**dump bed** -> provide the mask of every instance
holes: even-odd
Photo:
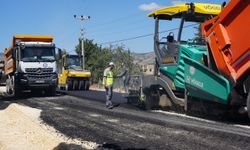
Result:
[[[231,0],[226,6],[222,12],[216,17],[202,24],[202,31],[208,43],[209,51],[211,53],[210,57],[212,57],[215,65],[219,72],[221,74],[235,82],[244,77],[249,75],[250,61],[250,0]]]
[[[5,73],[5,75],[7,75],[15,72],[16,66],[16,62],[13,56],[11,55],[16,54],[12,52],[14,47],[15,46],[17,42],[47,42],[51,42],[53,41],[53,37],[51,36],[41,36],[25,35],[14,35],[13,38],[12,43],[10,47],[5,49],[4,52],[4,61],[5,69],[4,67]]]

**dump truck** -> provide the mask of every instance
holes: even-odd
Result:
[[[4,54],[2,53],[0,53],[0,85],[7,83],[6,82],[4,72]]]
[[[90,82],[91,72],[83,69],[83,65],[82,60],[83,62],[82,56],[78,55],[63,54],[61,58],[62,58],[62,64],[60,69],[61,71],[59,75],[58,82],[58,88],[61,90],[89,90],[90,84]]]
[[[186,63],[186,68],[193,68],[197,73],[191,76],[188,71],[185,76],[192,78],[198,76],[199,81],[205,85],[201,88],[188,83],[186,78],[187,91],[188,97],[202,98],[205,100],[215,101],[239,109],[241,113],[247,112],[250,118],[250,42],[249,38],[250,30],[249,32],[250,21],[246,21],[250,19],[250,1],[235,0],[231,0],[219,15],[202,24],[202,32],[206,39],[207,51],[207,56],[204,58],[207,63],[203,65],[187,58],[183,61]],[[203,97],[198,93],[203,93]]]
[[[55,95],[57,84],[57,79],[58,79],[57,75],[56,62],[55,45],[53,42],[53,36],[21,35],[14,35],[13,38],[12,43],[9,48],[4,49],[4,73],[6,77],[6,89],[8,94],[16,96],[20,96],[23,90],[41,90],[45,91],[48,95]]]
[[[217,115],[226,114],[230,112],[243,114],[248,112],[249,118],[250,116],[249,72],[250,60],[250,42],[248,39],[249,31],[247,30],[250,24],[245,20],[250,17],[250,1],[231,0],[226,6],[222,5],[195,3],[190,3],[164,8],[152,12],[147,16],[155,18],[154,50],[156,55],[155,68],[155,78],[151,80],[147,79],[147,84],[139,95],[139,101],[149,108],[160,105],[169,106],[180,107],[187,112],[192,111],[197,112],[204,112],[210,114]],[[195,22],[202,23],[202,32],[205,37],[196,39],[182,40],[182,34],[185,22]],[[160,21],[170,20],[180,18],[180,27],[176,41],[172,31],[165,37],[159,38],[161,34],[159,27]]]

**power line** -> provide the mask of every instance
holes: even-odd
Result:
[[[126,27],[130,27],[130,28],[137,24],[141,26],[139,27],[145,26],[145,24],[138,24],[138,22],[143,23],[142,20],[146,20],[143,18],[140,19],[138,20],[139,19],[131,21],[129,21],[121,24],[124,26],[121,27],[120,25],[108,26],[104,27],[104,26],[100,28],[97,28],[97,30],[88,31],[89,35],[93,35],[101,33],[106,33],[110,32],[110,30],[114,31],[118,31],[119,33],[121,32],[117,30],[125,29],[129,29]]]
[[[134,17],[139,15],[140,14],[142,13],[140,12],[141,13],[136,13],[132,14],[122,17],[111,20],[103,23],[97,24],[99,25],[93,26],[91,27],[89,31],[93,31],[93,28],[94,30],[94,31],[98,31],[99,30],[107,28],[106,27],[118,22],[120,22],[124,20],[126,20],[130,18],[134,18]],[[94,28],[92,27],[96,27]]]
[[[102,45],[117,43],[127,41],[134,40],[140,38],[142,38],[154,35],[154,33],[149,33],[151,34],[147,34],[133,37],[123,39],[111,41],[109,42],[105,42],[99,44]],[[158,32],[160,33],[164,33],[176,30],[180,29],[178,28],[175,28],[171,29]],[[196,25],[198,24],[192,24],[190,25],[185,26],[182,28],[186,28],[191,27]]]
[[[133,37],[123,39],[111,41],[109,42],[104,42],[96,45],[101,45],[99,46],[103,45],[117,43],[127,41],[133,40],[146,37],[153,36],[154,34],[155,33],[151,33],[149,34],[141,35]],[[174,28],[166,30],[160,31],[159,34],[168,32],[172,31],[177,30],[180,28],[178,27],[176,28]],[[198,25],[197,23],[195,24],[187,25],[182,28],[187,28]],[[70,51],[66,51],[69,53],[74,51],[76,50],[72,50]]]

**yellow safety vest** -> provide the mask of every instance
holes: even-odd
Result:
[[[107,74],[107,85],[113,85],[113,72],[111,71],[110,70]]]
[[[113,79],[114,81],[113,76],[113,72],[111,70],[107,70],[106,75],[106,81],[107,85],[113,85]],[[103,84],[105,84],[104,81],[103,79]],[[105,75],[104,74],[104,76],[105,76]]]

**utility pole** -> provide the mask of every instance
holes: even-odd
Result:
[[[129,63],[129,76],[131,73],[131,65],[132,67],[131,58],[131,54],[129,49],[128,51],[129,59],[128,57],[129,61],[128,65]]]
[[[81,46],[82,58],[83,56],[82,61],[82,65],[84,71],[85,68],[85,61],[84,46],[84,27],[83,23],[85,23],[83,21],[91,19],[90,18],[90,16],[85,16],[81,15],[81,16],[74,15],[74,18],[81,21],[81,27],[80,31],[81,39]]]

